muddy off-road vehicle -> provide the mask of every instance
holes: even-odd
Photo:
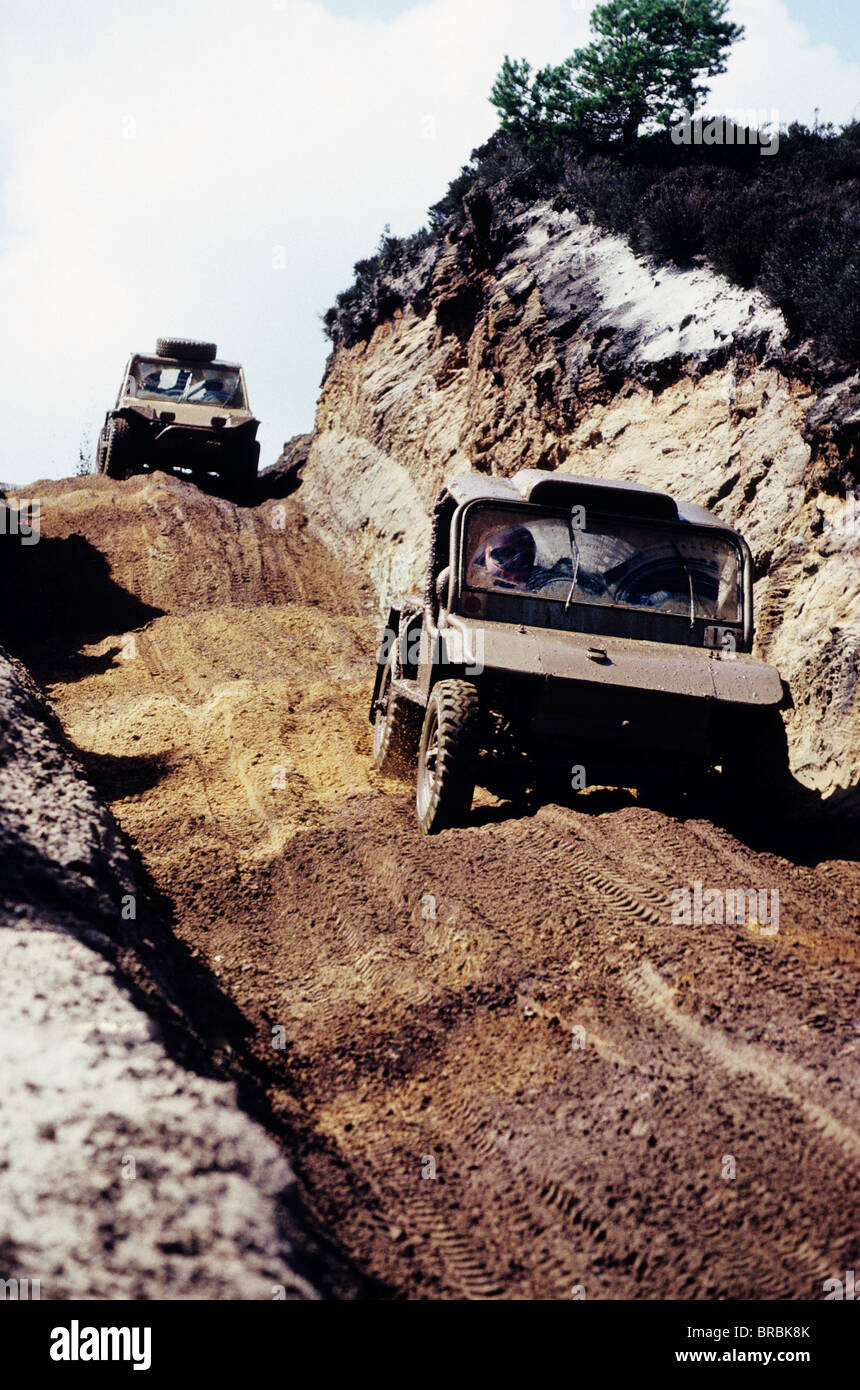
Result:
[[[401,775],[417,763],[417,814],[425,834],[461,823],[469,816],[475,785],[517,784],[528,794],[598,786],[637,789],[647,796],[678,798],[713,784],[749,808],[779,804],[790,783],[782,709],[791,704],[788,688],[775,669],[753,655],[752,560],[743,538],[705,510],[642,486],[526,469],[507,479],[468,474],[448,483],[435,504],[425,593],[409,596],[391,610],[381,644],[370,713],[375,765]]]
[[[252,492],[259,463],[258,422],[250,411],[243,369],[239,364],[216,361],[216,344],[176,338],[159,338],[155,354],[133,354],[129,359],[114,408],[108,412],[97,443],[97,470],[117,480],[154,469],[190,474],[197,482],[213,475],[239,496]]]

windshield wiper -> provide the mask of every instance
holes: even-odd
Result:
[[[581,557],[579,548],[575,536],[575,530],[572,513],[568,520],[568,526],[571,549],[571,558],[573,562],[573,575],[570,589],[567,596],[564,607],[564,613],[567,614],[576,589]]]
[[[680,562],[688,584],[690,600],[690,630],[694,630],[695,626],[695,598],[692,574],[683,555],[674,538],[670,536],[670,542]]]

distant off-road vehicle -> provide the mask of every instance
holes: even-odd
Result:
[[[212,475],[242,496],[252,491],[257,475],[260,446],[256,439],[258,423],[250,411],[243,369],[239,364],[216,361],[216,344],[176,338],[159,338],[155,354],[133,354],[129,359],[114,408],[107,413],[97,446],[97,470],[117,480],[153,469],[188,473],[198,482]]]
[[[782,709],[791,703],[788,688],[775,669],[753,655],[752,560],[743,538],[705,510],[639,485],[526,469],[508,479],[472,474],[456,478],[442,491],[435,506],[424,596],[410,595],[391,610],[380,650],[370,713],[375,764],[381,770],[401,773],[417,763],[417,814],[425,834],[463,822],[470,812],[474,789],[512,773],[527,792],[560,783],[569,791],[591,786],[623,787],[681,795],[720,773],[718,785],[755,810],[778,803],[790,783]]]

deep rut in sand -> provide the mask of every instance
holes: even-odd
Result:
[[[590,1298],[820,1298],[824,1280],[858,1265],[857,1178],[860,1149],[860,1005],[858,995],[860,873],[853,857],[809,863],[745,842],[707,819],[678,820],[620,794],[598,793],[526,814],[481,792],[471,826],[428,840],[418,835],[409,787],[372,773],[366,715],[376,623],[369,593],[313,541],[296,502],[244,511],[158,475],[119,485],[89,478],[43,488],[43,583],[59,595],[47,640],[32,641],[23,622],[17,643],[49,690],[70,740],[172,909],[177,934],[244,1017],[248,1060],[265,1082],[273,1127],[285,1136],[310,1207],[359,1268],[398,1294],[416,1297],[568,1297],[581,1285]],[[694,885],[779,891],[779,932],[759,920],[740,925],[672,923],[672,890]],[[80,592],[66,560],[88,556]]]

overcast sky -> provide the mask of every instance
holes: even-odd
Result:
[[[413,231],[496,120],[486,97],[505,52],[541,63],[560,60],[588,38],[589,0],[353,0],[147,0],[146,4],[96,0],[72,7],[62,0],[0,0],[0,377],[4,412],[0,480],[21,482],[72,474],[83,437],[93,443],[131,350],[150,350],[159,334],[213,338],[224,356],[245,362],[252,405],[261,422],[262,464],[272,463],[286,437],[310,428],[327,348],[319,317],[351,279],[352,263],[372,251],[386,222],[398,235]],[[748,27],[727,74],[713,83],[712,109],[778,110],[781,121],[860,117],[860,20],[853,0],[733,0],[732,15]]]

